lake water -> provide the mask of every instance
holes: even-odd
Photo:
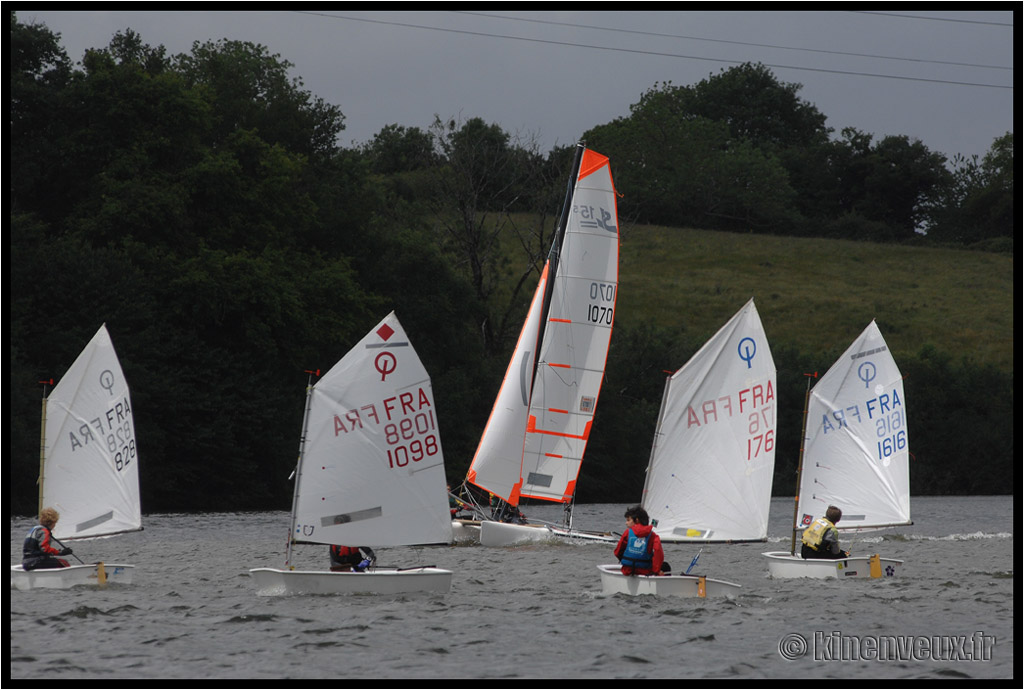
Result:
[[[10,676],[14,679],[339,679],[374,681],[381,679],[686,679],[981,679],[1012,678],[1015,659],[1013,497],[993,497],[915,497],[911,503],[915,525],[846,539],[856,554],[879,553],[907,561],[900,578],[876,580],[771,580],[760,552],[788,549],[793,498],[773,498],[768,544],[706,545],[693,572],[738,583],[744,588],[735,600],[602,596],[597,564],[614,562],[609,544],[548,544],[499,549],[470,546],[377,549],[380,565],[435,565],[455,571],[451,591],[446,595],[258,597],[247,573],[251,567],[282,566],[289,520],[287,512],[144,516],[145,532],[73,545],[81,560],[135,563],[135,582],[129,586],[10,592]],[[577,505],[576,527],[621,531],[625,504]],[[294,560],[300,568],[325,568],[327,547],[297,546]],[[22,539],[34,522],[28,517],[11,520],[10,563],[19,563]],[[699,547],[666,544],[666,559],[683,572]],[[562,511],[556,506],[529,506],[529,517],[557,521]],[[881,637],[904,651],[881,653]]]

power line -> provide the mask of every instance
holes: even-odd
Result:
[[[921,63],[1005,70],[1012,70],[1012,67],[950,61],[922,59],[818,49],[806,48],[701,37],[598,26],[566,22],[561,22],[469,12],[455,12],[459,14],[477,16],[486,18],[501,19],[531,23],[589,29],[656,37],[681,39],[755,47],[836,55]]]
[[[544,39],[522,37],[467,30],[427,26],[395,21],[380,20],[305,11],[295,11],[299,14],[305,14],[327,18],[420,29],[490,38],[495,38],[553,45],[636,54],[704,61],[738,65],[750,61],[730,60],[664,52],[577,43]],[[892,75],[787,65],[765,64],[766,67],[823,73],[891,79],[908,81],[1012,90],[1014,86],[961,81]]]
[[[851,11],[852,13],[876,15],[890,17],[949,22],[967,24],[973,24],[997,26],[1008,27],[1013,27],[1013,23],[984,21],[952,18],[936,17],[917,15],[908,15],[892,13],[861,11]]]

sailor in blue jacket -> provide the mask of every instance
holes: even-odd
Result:
[[[627,528],[623,533],[614,551],[614,556],[620,560],[623,574],[630,575],[661,575],[664,556],[660,538],[649,524],[649,516],[641,506],[634,506],[627,509],[624,516]]]

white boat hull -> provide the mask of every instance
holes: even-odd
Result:
[[[135,566],[124,564],[109,564],[97,563],[95,564],[74,565],[63,568],[41,569],[25,571],[20,564],[11,566],[11,588],[21,590],[44,589],[67,589],[77,586],[101,586],[108,584],[131,585]]]
[[[480,526],[480,542],[483,546],[498,547],[512,546],[529,543],[559,541],[594,541],[608,543],[614,543],[618,542],[618,537],[609,533],[590,532],[577,530],[571,530],[540,524],[516,524],[493,521],[483,521]]]
[[[807,559],[785,552],[768,552],[761,554],[767,559],[769,574],[772,578],[784,579],[789,578],[814,578],[818,579],[835,578],[841,579],[852,578],[883,578],[894,577],[901,572],[903,565],[902,560],[872,556],[861,556],[835,560],[821,559]],[[873,563],[877,558],[877,564]]]
[[[250,575],[256,583],[259,594],[264,596],[299,594],[380,594],[385,595],[411,593],[447,593],[451,586],[453,572],[430,566],[405,569],[391,568],[373,568],[365,572],[350,572],[285,570],[272,568],[258,568],[250,570]]]
[[[480,531],[481,533],[480,521],[465,519],[454,519],[452,523],[453,543],[462,544],[480,543]]]
[[[597,565],[601,573],[602,590],[604,595],[623,594],[632,596],[645,595],[687,597],[699,598],[736,596],[741,589],[740,585],[720,580],[694,575],[669,575],[659,576],[637,575],[623,575],[620,565]]]

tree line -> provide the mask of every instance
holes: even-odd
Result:
[[[345,115],[290,76],[291,64],[260,45],[242,41],[195,42],[188,53],[170,56],[129,29],[73,64],[54,33],[41,24],[22,24],[11,12],[11,99],[10,382],[13,514],[35,513],[41,381],[60,377],[102,322],[108,325],[132,391],[145,511],[258,510],[288,507],[308,370],[327,369],[385,313],[396,310],[434,381],[449,478],[455,484],[464,476],[522,321],[565,189],[571,146],[542,153],[535,142],[478,119],[437,119],[427,128],[387,125],[368,143],[348,149],[338,145]],[[622,198],[619,214],[634,221],[722,230],[945,244],[997,251],[1013,251],[1013,137],[1007,132],[983,159],[949,161],[906,137],[874,138],[851,129],[834,139],[820,112],[762,66],[748,63],[687,87],[656,85],[623,117],[583,133],[588,145],[611,157]],[[631,457],[646,445],[662,391],[660,379],[648,386],[605,387],[595,425],[605,430],[588,447],[588,477],[577,499],[620,502],[639,496],[646,457]],[[1014,400],[1005,375],[928,350],[914,360],[923,382],[940,374],[960,382],[956,390],[928,391],[937,406],[970,406],[978,418],[972,430],[943,422],[943,458],[965,445],[1009,466],[1013,443],[990,429]],[[628,380],[656,360],[682,362],[701,345],[651,325],[616,329],[608,366],[608,381]],[[965,480],[958,459],[915,476],[915,492],[1004,492],[1004,484],[990,477]],[[781,439],[794,410],[780,409],[779,459],[797,456]],[[776,491],[788,492],[788,460],[779,463]],[[783,346],[775,360],[797,362],[808,355]],[[623,457],[638,468],[623,484]]]

